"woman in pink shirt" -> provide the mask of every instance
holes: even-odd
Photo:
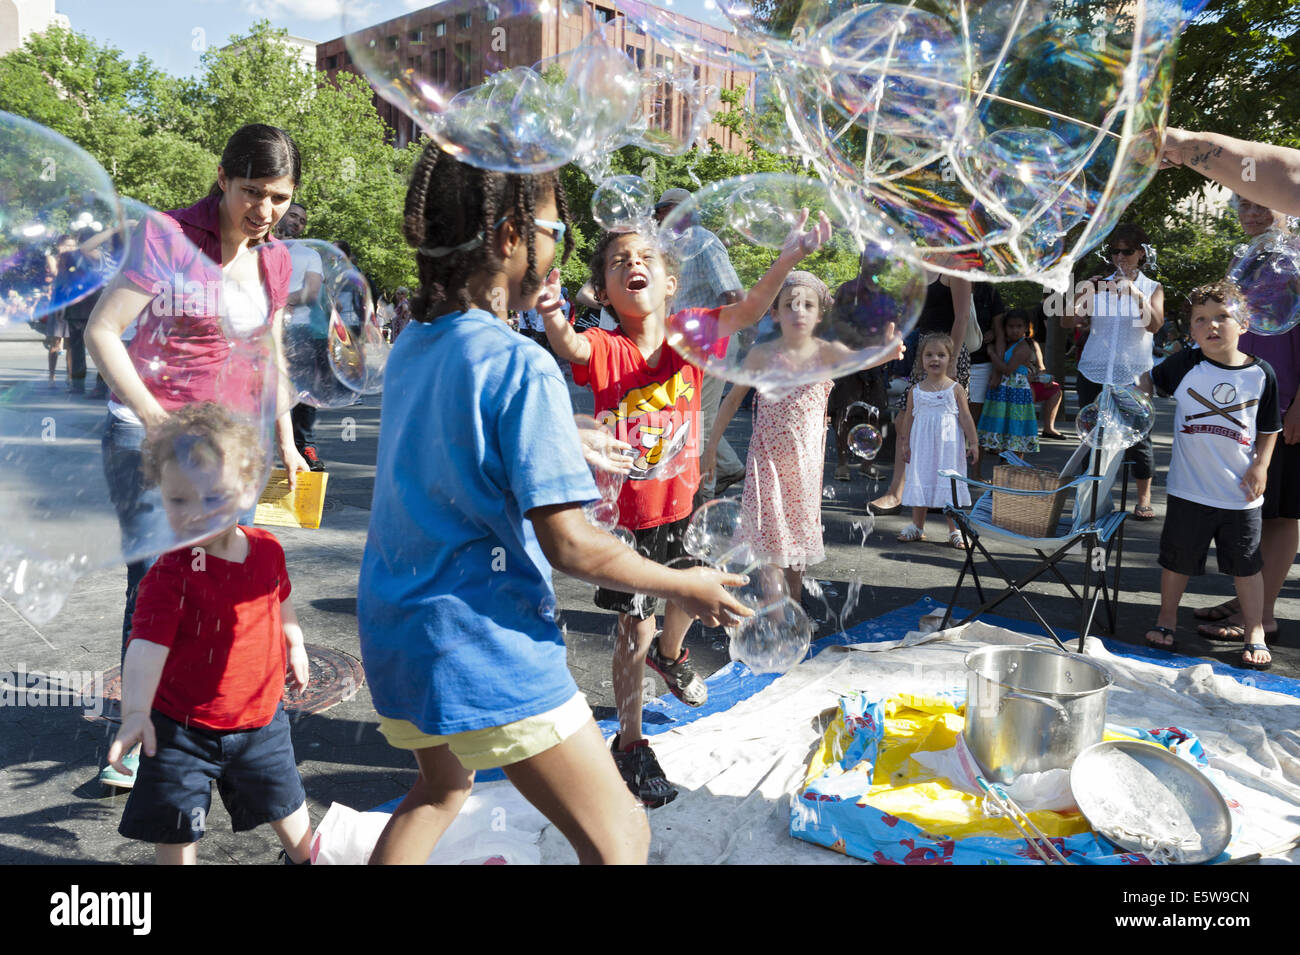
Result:
[[[158,488],[144,486],[140,468],[140,446],[146,431],[158,427],[176,408],[198,401],[216,401],[262,424],[270,424],[265,408],[271,408],[279,451],[291,475],[308,469],[293,444],[287,403],[280,415],[272,390],[280,383],[266,345],[266,332],[278,336],[292,269],[287,248],[272,237],[272,229],[287,210],[300,176],[300,153],[287,131],[255,123],[239,129],[226,144],[210,195],[193,206],[143,218],[135,229],[120,274],[95,307],[86,331],[86,346],[112,391],[103,443],[105,475],[122,531],[124,556],[128,562],[127,598],[123,626],[123,648],[129,636],[137,586],[154,560],[149,551],[171,539]],[[137,327],[129,345],[121,337],[133,323]]]

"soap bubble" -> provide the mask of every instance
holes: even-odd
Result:
[[[69,140],[47,128],[8,113],[0,112],[0,328],[34,322],[77,303],[104,286],[113,276],[124,236],[121,205],[109,176],[93,158]],[[78,248],[95,246],[93,263]],[[47,322],[41,334],[48,334],[52,326]],[[109,262],[99,259],[106,252]]]
[[[1283,232],[1270,230],[1257,237],[1247,246],[1238,251],[1227,275],[1238,287],[1246,300],[1250,331],[1262,335],[1284,334],[1300,323],[1300,238]]]
[[[1076,418],[1076,428],[1081,439],[1091,447],[1111,451],[1127,448],[1141,441],[1150,431],[1154,423],[1154,408],[1150,398],[1136,387],[1108,386],[1104,387],[1096,402],[1081,408]]]
[[[307,301],[288,306],[283,334],[284,361],[294,400],[316,407],[335,408],[358,403],[360,394],[373,394],[382,390],[383,374],[389,352],[365,277],[344,253],[331,243],[313,239],[285,241],[294,259],[295,271],[304,270],[303,290],[308,293]]]
[[[786,360],[782,347],[788,341],[783,334],[763,334],[764,323],[743,329],[732,336],[724,358],[718,355],[719,332],[701,312],[688,309],[674,313],[668,320],[668,340],[674,349],[710,374],[775,395],[804,384],[840,377],[868,366],[890,351],[914,324],[925,296],[922,270],[908,260],[912,247],[893,225],[851,190],[831,189],[816,179],[778,174],[761,174],[720,181],[700,189],[665,217],[659,237],[681,257],[683,271],[690,269],[692,260],[722,246],[738,264],[742,287],[751,287],[773,261],[805,208],[811,225],[822,212],[831,221],[832,239],[798,265],[834,286],[842,284],[832,308],[819,325],[803,333],[822,343],[811,359]]]
[[[616,500],[607,500],[603,499],[583,505],[583,510],[590,524],[604,530],[611,531],[618,526],[620,515],[620,509]]]
[[[853,427],[848,433],[848,446],[852,452],[865,460],[873,460],[880,451],[882,444],[882,438],[878,429],[868,424],[860,424]]]
[[[654,193],[652,186],[639,176],[629,175],[617,175],[604,180],[593,193],[591,204],[592,216],[597,223],[607,230],[612,230],[626,226],[644,225],[653,221]]]
[[[670,60],[668,67],[645,70],[642,75],[643,96],[642,115],[645,127],[635,140],[636,144],[665,156],[680,156],[689,152],[709,124],[720,103],[717,87],[705,83],[695,77],[689,67],[680,64],[674,68]]]
[[[0,596],[34,623],[50,620],[82,575],[192,545],[227,527],[257,500],[269,472],[272,429],[277,409],[277,381],[270,318],[263,303],[259,326],[234,339],[227,334],[224,323],[239,292],[183,235],[173,220],[157,213],[132,212],[134,221],[118,283],[100,294],[107,310],[144,306],[126,330],[124,367],[134,374],[170,416],[167,424],[150,428],[155,437],[199,408],[205,412],[174,437],[176,476],[195,490],[196,510],[168,512],[158,487],[147,488],[140,499],[158,519],[122,527],[114,501],[127,505],[139,495],[134,462],[114,443],[107,461],[103,449],[104,405],[46,384],[46,360],[39,338],[6,337],[0,343],[0,523],[5,529],[0,547]],[[113,429],[135,412],[118,397],[113,401]]]
[[[740,502],[734,498],[718,498],[705,503],[696,510],[689,521],[683,544],[687,553],[700,560],[712,565],[718,565],[744,545],[741,529],[742,523],[742,510]]]
[[[755,615],[742,621],[731,636],[730,653],[733,659],[745,664],[756,673],[784,673],[800,662],[807,653],[811,643],[813,628],[805,611],[793,598],[787,597],[773,605],[766,607]]]

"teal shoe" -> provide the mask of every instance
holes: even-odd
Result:
[[[131,771],[132,775],[125,775],[119,772],[111,765],[106,765],[99,775],[99,781],[102,785],[119,789],[131,789],[139,772],[140,758],[139,750],[137,749],[125,756],[122,760],[124,767]]]

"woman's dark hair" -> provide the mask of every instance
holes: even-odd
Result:
[[[556,172],[531,175],[495,172],[460,163],[433,143],[428,143],[417,164],[407,192],[404,213],[404,234],[407,242],[416,248],[420,289],[411,303],[413,320],[430,321],[436,316],[435,308],[445,304],[462,311],[473,307],[467,285],[471,276],[481,272],[496,272],[504,266],[492,239],[498,222],[503,218],[512,219],[527,248],[527,270],[521,283],[521,292],[529,295],[540,287],[543,277],[537,274],[535,244],[537,203],[552,194],[560,221],[568,226],[570,221],[565,193]],[[566,261],[573,249],[572,229],[566,228],[561,262]]]
[[[1147,258],[1145,247],[1150,245],[1150,238],[1143,228],[1135,223],[1121,223],[1112,231],[1107,240],[1107,247],[1120,243],[1126,243],[1131,245],[1139,251],[1139,268],[1146,264]]]
[[[221,156],[220,163],[227,177],[253,179],[289,177],[296,187],[300,181],[300,156],[297,146],[286,130],[263,124],[248,124],[236,131],[228,140]],[[222,194],[219,184],[214,183],[208,195],[213,196]]]

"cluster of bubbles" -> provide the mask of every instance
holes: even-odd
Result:
[[[1229,277],[1241,291],[1246,301],[1250,331],[1264,335],[1283,335],[1300,323],[1300,237],[1280,230],[1270,230],[1234,250],[1234,260],[1229,271]]]
[[[0,112],[0,519],[6,530],[0,545],[0,597],[33,622],[44,623],[56,614],[81,575],[193,544],[223,529],[254,505],[270,473],[273,423],[296,402],[336,408],[380,391],[389,348],[365,278],[336,247],[318,241],[262,246],[222,267],[189,240],[174,220],[136,201],[118,196],[108,174],[84,151],[52,130]],[[174,438],[180,477],[203,489],[200,509],[173,513],[159,504],[156,521],[122,530],[114,502],[128,499],[123,476],[100,447],[105,418],[103,401],[88,400],[96,377],[50,381],[39,336],[67,341],[58,364],[71,366],[69,351],[80,346],[91,314],[103,304],[101,319],[121,328],[120,345],[126,364],[175,424],[184,420],[186,430]],[[288,330],[278,336],[261,281],[258,256],[287,254],[307,266],[302,300],[287,309]],[[134,411],[118,396],[110,396],[109,410],[116,422],[137,423]],[[166,431],[149,430],[161,442]]]
[[[1144,439],[1153,426],[1155,417],[1152,401],[1144,392],[1134,386],[1106,385],[1096,401],[1080,409],[1075,424],[1080,440],[1092,448],[1112,453],[1129,447]]]
[[[719,498],[703,504],[690,519],[683,546],[692,557],[726,572],[747,575],[748,582],[731,593],[754,613],[728,629],[731,659],[744,663],[755,673],[782,673],[799,663],[807,653],[811,643],[813,627],[806,613],[790,592],[781,568],[762,563],[744,538],[741,503],[733,498]]]
[[[343,27],[352,59],[384,97],[410,116],[449,152],[470,163],[506,171],[535,172],[577,161],[600,184],[612,149],[631,142],[670,156],[689,151],[717,107],[718,94],[709,78],[734,69],[753,91],[758,141],[768,149],[801,160],[828,188],[871,204],[901,231],[893,255],[917,261],[939,252],[963,255],[943,268],[993,280],[1035,278],[1064,290],[1072,264],[1102,239],[1156,171],[1178,34],[1204,7],[1204,0],[1143,0],[1103,10],[1089,0],[944,0],[936,2],[851,4],[846,0],[795,0],[780,4],[719,3],[730,30],[713,29],[643,0],[612,0],[615,17],[597,16],[598,7],[569,0],[511,0],[469,12],[450,2],[432,6],[427,27],[410,21],[405,0],[344,5]],[[482,83],[462,92],[467,78]]]
[[[638,145],[670,157],[690,151],[720,102],[717,87],[702,80],[694,64],[665,50],[668,56],[628,55],[624,38],[631,25],[621,18],[606,24],[594,19],[592,8],[567,0],[513,0],[472,8],[453,2],[432,5],[427,24],[393,23],[411,13],[412,5],[404,0],[343,4],[343,28],[351,61],[367,76],[380,94],[408,115],[446,151],[469,164],[500,171],[534,173],[577,162],[599,182],[608,175],[609,153],[623,145]]]

